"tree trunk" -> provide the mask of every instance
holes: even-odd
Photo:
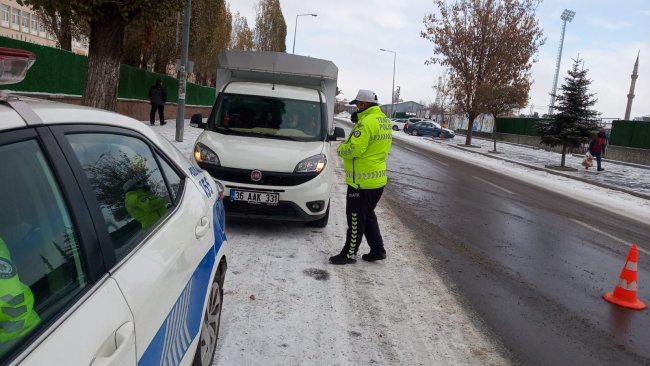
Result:
[[[84,93],[82,99],[82,105],[89,106],[112,111],[116,111],[120,66],[123,50],[123,44],[126,22],[120,18],[107,16],[90,22],[90,46],[88,60],[88,67],[86,75]]]
[[[496,152],[497,150],[497,128],[497,119],[496,117],[497,113],[493,113],[494,120],[493,127],[493,136],[494,150],[492,151]]]
[[[565,167],[565,159],[566,155],[567,147],[564,143],[562,149],[561,163],[560,167]]]
[[[61,14],[61,18],[60,20],[61,24],[60,33],[58,36],[58,40],[61,48],[68,51],[72,51],[72,39],[71,20],[69,14]]]
[[[472,114],[468,114],[468,119],[469,117],[467,132],[465,145],[470,146],[471,144],[472,135],[473,129],[473,122],[476,117],[476,115]]]

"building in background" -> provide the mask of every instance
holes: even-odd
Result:
[[[15,0],[0,0],[0,36],[2,36],[45,46],[56,47],[57,44],[55,36],[47,32],[44,24],[31,7],[19,5]],[[73,39],[72,44],[72,51],[77,54],[88,55],[88,39],[78,40]]]
[[[383,112],[389,117],[392,109],[396,113],[404,113],[415,116],[418,111],[424,109],[425,107],[424,105],[411,101],[403,102],[392,104],[385,104],[380,106]]]

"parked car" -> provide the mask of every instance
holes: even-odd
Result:
[[[455,133],[452,129],[443,128],[436,122],[430,120],[420,121],[420,122],[411,123],[403,130],[407,133],[411,134],[415,136],[431,136],[438,137],[451,138],[455,137]]]
[[[219,330],[228,247],[224,230],[223,187],[169,142],[143,123],[128,117],[103,110],[24,97],[3,93],[0,97],[0,181],[4,183],[0,191],[0,365],[132,365],[141,364],[210,365],[214,356]],[[33,53],[0,48],[0,61],[4,67],[0,83],[19,82],[35,59]]]
[[[406,119],[398,118],[393,118],[395,119],[391,119],[392,129],[395,131],[403,130],[404,126],[405,125],[407,121]]]
[[[404,132],[406,132],[406,128],[407,130],[409,124],[425,121],[429,121],[428,119],[417,117],[408,117],[403,128]]]

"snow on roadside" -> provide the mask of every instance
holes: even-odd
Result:
[[[505,365],[509,363],[491,335],[485,333],[479,320],[464,311],[464,307],[449,289],[422,252],[413,237],[384,201],[380,201],[377,212],[388,253],[387,261],[368,263],[360,260],[354,265],[334,266],[327,263],[328,257],[339,252],[343,244],[346,227],[345,210],[345,184],[340,160],[335,159],[337,181],[332,194],[330,222],[326,228],[318,229],[290,223],[257,223],[229,220],[226,229],[231,250],[225,288],[224,305],[215,365],[357,365],[366,364],[389,365]],[[193,142],[201,131],[187,126],[183,143],[174,142],[174,123],[153,128],[187,154],[191,154]],[[360,254],[368,251],[365,242],[361,246]]]

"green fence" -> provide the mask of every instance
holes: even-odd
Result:
[[[633,121],[617,120],[612,122],[612,128],[609,141],[611,145],[623,146],[635,148],[650,149],[650,122],[644,121]]]
[[[514,134],[519,135],[534,136],[538,136],[535,125],[540,119],[534,118],[506,118],[498,117],[497,120],[497,132],[499,133]]]
[[[5,86],[4,88],[19,91],[35,92],[57,94],[82,95],[87,65],[87,57],[59,49],[30,43],[0,36],[0,47],[5,47],[21,49],[35,53],[36,57],[36,62],[30,69],[26,77],[22,82]],[[178,80],[169,76],[155,73],[127,65],[121,65],[118,92],[118,98],[148,100],[148,90],[158,77],[162,79],[168,95],[168,102],[174,103],[178,102]],[[210,106],[214,103],[216,92],[213,88],[187,83],[186,90],[186,104]]]

